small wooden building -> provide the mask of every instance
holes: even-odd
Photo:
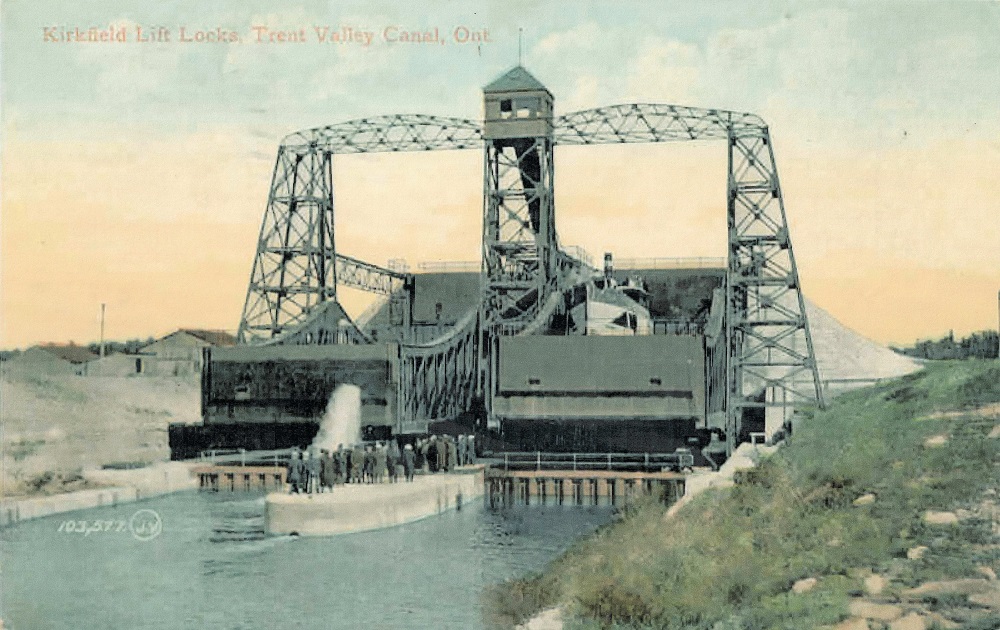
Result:
[[[161,376],[181,376],[195,374],[200,374],[202,366],[202,350],[206,347],[230,347],[235,345],[235,336],[225,331],[218,330],[180,329],[141,348],[140,355],[136,357],[137,373]]]
[[[27,349],[5,362],[5,370],[18,372],[51,375],[86,375],[90,364],[99,357],[87,348],[73,344],[46,344],[31,347]]]

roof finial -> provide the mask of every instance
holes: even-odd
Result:
[[[518,52],[518,66],[522,66],[522,57],[523,35],[523,28],[519,28]]]

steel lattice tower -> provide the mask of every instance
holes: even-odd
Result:
[[[796,264],[789,233],[770,135],[766,125],[742,129],[728,128],[728,262],[726,302],[726,329],[728,350],[727,419],[727,446],[731,452],[740,436],[745,409],[757,408],[768,414],[780,413],[782,422],[789,408],[811,403],[823,405],[822,392]]]
[[[506,333],[516,332],[529,323],[538,307],[547,296],[556,272],[555,258],[557,249],[554,220],[552,94],[522,67],[518,66],[484,88],[484,172],[483,274],[482,322],[487,330],[501,325]]]
[[[336,298],[336,282],[331,152],[312,146],[304,150],[282,147],[277,158],[267,207],[261,229],[238,336],[241,343],[248,343],[278,336],[301,325],[317,305]]]

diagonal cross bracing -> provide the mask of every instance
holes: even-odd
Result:
[[[724,386],[730,443],[737,437],[745,408],[822,403],[817,370],[767,125],[755,114],[660,104],[623,104],[575,112],[553,118],[551,137],[533,138],[530,148],[485,140],[480,121],[420,115],[400,115],[365,118],[287,135],[279,151],[240,328],[240,341],[250,343],[277,336],[303,324],[321,303],[336,299],[337,282],[387,294],[406,280],[383,269],[335,253],[333,219],[332,154],[473,149],[485,147],[483,263],[484,291],[479,317],[464,322],[459,333],[404,351],[401,402],[418,417],[431,418],[462,408],[481,381],[472,373],[488,371],[494,343],[481,332],[490,327],[497,334],[512,334],[528,326],[545,296],[575,278],[583,263],[560,250],[555,231],[552,188],[554,146],[712,140],[725,140],[729,148],[728,190],[729,250],[724,321],[725,352],[717,353],[712,374],[725,374],[725,383],[709,382],[709,388]],[[810,377],[812,388],[800,382],[803,375]]]

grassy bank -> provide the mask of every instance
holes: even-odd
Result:
[[[908,590],[931,581],[973,578],[965,590],[987,585],[990,571],[1000,572],[1000,525],[997,521],[997,492],[1000,487],[1000,439],[987,437],[1000,421],[1000,365],[993,361],[936,364],[914,375],[838,398],[827,410],[808,414],[784,449],[740,480],[734,488],[707,491],[667,521],[664,508],[652,502],[638,506],[619,521],[578,544],[541,574],[503,585],[486,595],[487,620],[500,627],[517,624],[543,608],[561,603],[574,618],[569,627],[632,627],[728,629],[785,628],[800,630],[838,624],[857,612],[859,603],[890,605],[906,614],[922,615],[924,627],[1000,628],[999,610],[969,601],[969,593],[940,588]],[[951,524],[928,523],[927,511],[948,512]]]

